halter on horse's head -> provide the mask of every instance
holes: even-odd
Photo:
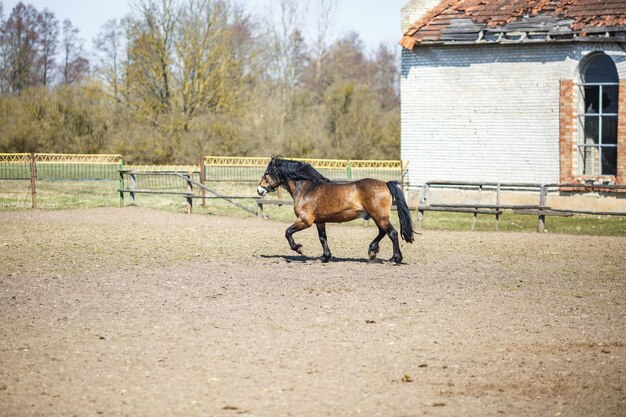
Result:
[[[273,192],[282,185],[276,172],[277,171],[276,166],[278,162],[283,159],[279,156],[276,156],[271,159],[269,164],[258,185],[257,191],[260,196],[263,196],[269,192]]]

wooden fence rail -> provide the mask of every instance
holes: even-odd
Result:
[[[220,199],[228,202],[235,206],[248,212],[249,213],[258,217],[264,217],[263,211],[264,205],[293,205],[293,201],[289,200],[277,200],[258,197],[238,196],[228,196],[220,193],[208,187],[201,182],[195,181],[192,177],[192,173],[168,172],[170,171],[156,172],[138,172],[133,170],[121,169],[119,174],[122,176],[127,175],[130,179],[128,188],[124,188],[125,183],[122,179],[122,186],[117,190],[121,196],[121,206],[124,206],[124,195],[128,194],[130,198],[130,205],[136,205],[136,194],[152,194],[181,196],[185,198],[187,203],[187,213],[192,215],[193,209],[193,199]],[[172,175],[180,178],[186,182],[187,188],[185,192],[179,191],[151,190],[141,189],[136,188],[137,181],[137,177],[142,175]],[[237,202],[238,199],[246,199],[253,200],[256,205],[256,211]],[[199,195],[194,194],[194,185],[200,188],[202,191],[211,193],[212,197],[205,194]]]
[[[474,230],[478,214],[495,215],[495,231],[499,230],[500,217],[504,210],[512,210],[514,214],[537,216],[537,232],[545,232],[546,216],[570,217],[576,214],[614,216],[626,216],[626,212],[616,211],[597,211],[553,208],[547,205],[547,198],[550,190],[573,192],[580,191],[594,191],[612,193],[626,191],[626,185],[580,184],[548,184],[524,183],[466,182],[432,181],[424,184],[418,206],[417,229],[421,230],[423,220],[426,211],[471,213],[473,216],[471,230]],[[429,203],[431,192],[433,187],[458,189],[476,189],[479,193],[488,188],[496,191],[496,204],[485,204],[478,201],[474,204],[436,203]],[[506,204],[500,204],[503,190],[518,191],[524,191],[533,190],[538,191],[538,205]]]
[[[179,195],[185,197],[187,204],[187,214],[193,213],[193,200],[199,198],[204,200],[208,198],[218,198],[225,201],[256,216],[259,213],[235,201],[235,199],[249,198],[256,199],[252,197],[227,196],[208,187],[201,181],[194,181],[192,172],[187,173],[164,171],[158,172],[154,171],[148,172],[143,172],[125,169],[120,169],[121,187],[117,190],[120,194],[121,198],[121,205],[124,206],[124,194],[129,194],[130,198],[130,204],[135,206],[136,200],[136,194],[141,193],[169,195]],[[137,177],[141,175],[166,175],[178,177],[186,183],[186,192],[174,191],[136,189]],[[213,197],[207,197],[205,192],[201,195],[194,195],[194,186],[199,187],[202,191],[212,193]],[[128,175],[130,179],[129,189],[124,187],[125,183],[123,179],[124,175]]]

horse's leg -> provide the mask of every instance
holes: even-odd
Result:
[[[393,246],[393,255],[389,262],[401,263],[403,259],[399,244],[398,233],[393,226],[389,221],[388,217],[385,217],[381,219],[374,219],[379,229],[385,232],[392,242]]]
[[[301,248],[302,248],[302,244],[296,244],[292,236],[294,233],[307,228],[311,226],[311,223],[307,223],[299,217],[290,227],[286,229],[285,236],[289,243],[291,249],[302,255],[303,255]]]
[[[326,232],[325,223],[316,223],[317,228],[320,242],[323,248],[323,255],[320,260],[325,263],[330,260],[332,255],[328,246]]]
[[[383,228],[378,227],[379,233],[377,237],[370,243],[368,251],[368,254],[370,261],[373,261],[376,257],[379,251],[379,243],[386,234],[385,230],[381,229]]]
[[[393,226],[389,222],[386,232],[389,237],[392,241],[393,245],[393,255],[390,261],[396,263],[402,263],[403,257],[400,248],[398,233]]]

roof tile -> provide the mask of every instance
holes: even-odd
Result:
[[[440,4],[413,24],[405,33],[401,45],[410,50],[418,43],[432,43],[485,42],[480,32],[484,30],[506,32],[525,31],[535,34],[545,32],[546,41],[556,40],[548,35],[557,33],[567,35],[567,40],[590,40],[590,32],[597,33],[599,28],[604,32],[614,33],[615,37],[602,36],[602,40],[619,41],[626,41],[626,0],[443,0]],[[530,38],[522,36],[519,41],[526,41]],[[570,30],[564,30],[564,26]]]

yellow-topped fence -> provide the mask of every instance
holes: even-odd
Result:
[[[32,201],[32,207],[37,207],[37,181],[72,181],[119,180],[119,171],[123,166],[122,156],[117,154],[70,154],[48,153],[0,153],[0,180],[30,180],[29,191]],[[6,200],[3,196],[2,205],[9,204]],[[19,189],[19,186],[9,188]]]
[[[392,180],[403,183],[408,165],[408,163],[398,160],[351,160],[327,159],[287,158],[309,163],[330,179],[339,180],[355,180],[370,177],[388,181]],[[270,161],[269,157],[231,157],[205,156],[203,162],[207,181],[258,181]]]
[[[0,179],[29,179],[34,178],[44,180],[95,180],[106,179],[115,180],[118,176],[117,172],[122,160],[122,155],[104,154],[86,154],[26,153],[0,153]]]
[[[27,153],[0,153],[0,163],[10,163],[29,162],[31,154]]]
[[[122,155],[116,154],[69,154],[47,153],[36,153],[34,156],[36,162],[45,163],[60,163],[83,164],[94,164],[99,165],[106,164],[104,165],[118,164],[122,159]]]
[[[21,180],[27,180],[31,178],[30,166],[31,164],[31,154],[25,153],[0,153],[0,179]]]
[[[286,158],[309,163],[316,168],[346,168],[349,166],[359,168],[403,169],[407,163],[399,160],[356,160],[334,159],[320,159],[298,158]],[[241,167],[245,166],[264,167],[270,162],[271,158],[267,157],[233,157],[205,156],[204,161],[205,165],[220,166],[228,166]]]

